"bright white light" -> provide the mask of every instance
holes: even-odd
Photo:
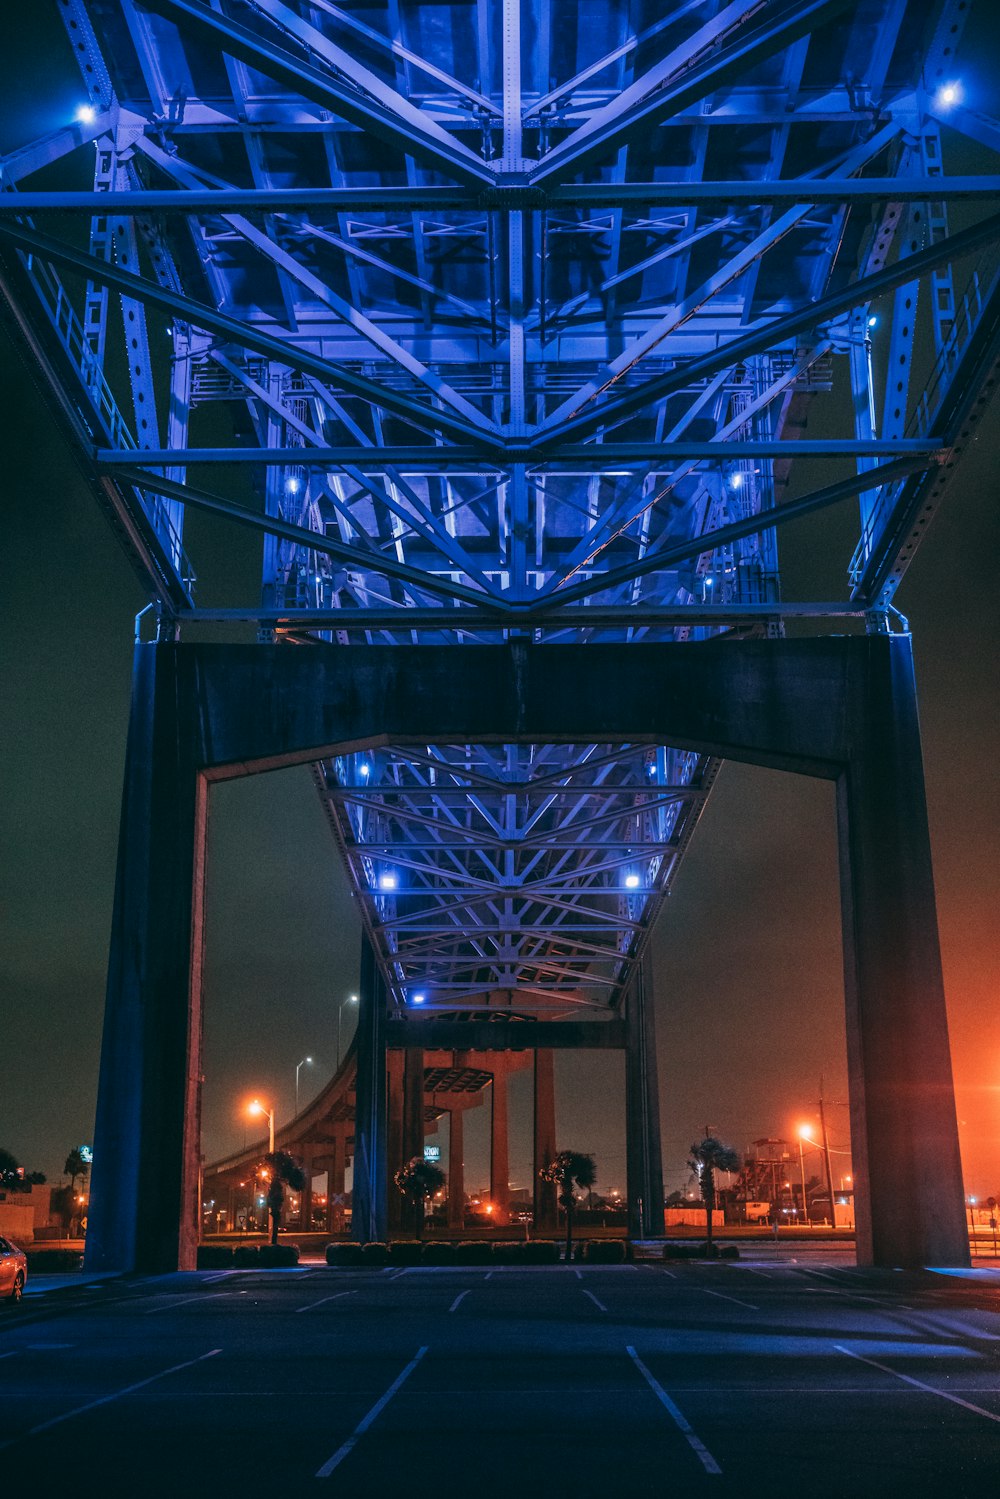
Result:
[[[77,108],[75,117],[78,122],[84,124],[91,124],[97,119],[97,110],[92,104],[82,104]]]
[[[393,890],[397,888],[397,876],[391,872],[385,872],[379,878],[379,887],[383,890]]]
[[[638,875],[634,874],[628,874],[625,879],[625,886],[629,889],[634,889],[639,887],[640,883],[640,879]]]
[[[296,495],[300,491],[301,485],[300,480],[294,476],[288,479],[286,486],[287,492],[292,495]]]
[[[421,992],[411,994],[411,1003],[414,1005],[424,1005],[427,996]]]
[[[714,579],[710,576],[706,576],[704,579],[704,583],[705,587],[710,588],[714,585]]]
[[[367,778],[370,774],[371,770],[371,765],[367,762],[361,762],[358,768],[359,769],[359,773],[363,778]]]
[[[731,477],[731,486],[735,489],[739,489],[742,485],[742,473],[736,472]]]
[[[937,107],[946,109],[951,108],[961,102],[962,94],[961,85],[955,80],[942,85],[938,90],[935,96],[935,102]]]
[[[871,315],[867,321],[867,326],[870,328],[875,328],[878,324],[878,317],[875,315]]]

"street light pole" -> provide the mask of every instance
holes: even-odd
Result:
[[[339,1072],[341,1061],[341,1032],[343,1009],[346,1004],[358,1004],[358,997],[356,994],[352,994],[340,1003],[338,1010],[337,1047],[337,1057],[336,1070]]]
[[[275,1136],[274,1109],[268,1110],[260,1101],[255,1099],[249,1104],[248,1112],[254,1116],[262,1114],[267,1116],[269,1132],[269,1153],[273,1155],[275,1147]]]
[[[803,1219],[807,1224],[810,1221],[808,1211],[806,1193],[806,1181],[804,1168],[803,1137],[801,1129],[798,1134],[798,1144],[800,1160],[800,1174],[802,1194],[803,1214]]]
[[[819,1108],[826,1176],[830,1202],[831,1222],[831,1229],[836,1230],[835,1203],[829,1142],[824,1109],[824,1102],[822,1094],[822,1080],[821,1078]]]
[[[300,1061],[296,1066],[295,1071],[295,1114],[298,1118],[299,1110],[299,1075],[302,1066],[307,1064],[311,1065],[313,1061],[312,1056],[307,1056]]]

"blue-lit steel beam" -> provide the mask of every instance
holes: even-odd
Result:
[[[99,282],[113,285],[144,302],[160,308],[205,331],[218,332],[229,341],[329,381],[377,405],[393,411],[424,428],[477,440],[483,435],[445,410],[433,409],[392,389],[315,355],[291,340],[286,341],[255,329],[251,324],[218,312],[193,299],[172,292],[73,247],[15,223],[0,221],[0,235],[51,263],[78,270]]]
[[[842,13],[855,0],[799,0],[782,4],[758,0],[736,0],[647,74],[636,80],[632,87],[548,152],[531,174],[532,183],[545,183],[579,170],[640,132],[650,130],[663,115],[672,114],[697,101]]]
[[[995,214],[966,230],[958,232],[915,253],[902,264],[894,264],[850,284],[846,289],[829,295],[807,307],[756,323],[745,333],[726,341],[717,352],[684,363],[681,368],[650,380],[628,392],[598,404],[547,433],[539,448],[570,439],[620,420],[660,398],[791,337],[828,325],[837,317],[945,263],[1000,240],[1000,214]]]
[[[867,177],[741,181],[737,180],[561,185],[542,189],[519,184],[490,186],[478,192],[434,184],[411,188],[389,184],[383,187],[139,189],[99,196],[89,191],[24,190],[16,198],[0,195],[0,214],[7,216],[42,213],[92,213],[98,210],[169,213],[286,212],[325,209],[333,213],[352,210],[413,212],[423,210],[477,213],[484,209],[505,213],[547,208],[684,207],[695,205],[752,205],[799,202],[806,192],[812,204],[925,201],[931,194],[946,200],[991,203],[1000,195],[1000,175],[982,173],[928,178]]]
[[[296,55],[249,28],[195,0],[144,0],[145,7],[177,23],[183,33],[195,35],[335,113],[399,150],[410,153],[459,182],[488,182],[492,176],[485,164],[455,138],[381,82],[354,59],[348,59],[347,75],[359,79],[367,94],[345,85],[333,74],[304,62]]]
[[[545,472],[583,474],[606,472],[634,466],[653,473],[661,463],[668,472],[675,461],[691,459],[724,462],[739,458],[795,458],[841,456],[864,458],[916,454],[942,457],[946,444],[936,437],[779,439],[732,440],[722,437],[711,440],[559,445],[539,459],[534,448],[513,443],[497,444],[488,460],[467,445],[446,446],[325,446],[317,439],[309,447],[151,449],[138,454],[132,449],[96,449],[95,458],[105,466],[182,462],[190,465],[253,464],[358,467],[368,474],[381,473],[390,467],[429,473],[461,470],[477,474],[496,472],[498,459],[504,468],[520,463]]]
[[[279,517],[261,514],[219,496],[136,469],[123,469],[116,473],[117,480],[134,484],[139,488],[224,517],[247,528],[283,538],[313,551],[330,556],[362,571],[378,571],[399,579],[417,590],[475,604],[488,597],[494,607],[504,610],[503,599],[401,563],[390,553],[375,553],[347,545],[319,532],[286,522]]]

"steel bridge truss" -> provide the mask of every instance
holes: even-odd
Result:
[[[699,640],[717,632],[780,633],[789,617],[860,617],[885,630],[895,590],[985,406],[997,354],[1000,124],[963,105],[950,69],[969,5],[959,0],[612,0],[597,10],[550,0],[473,0],[446,8],[394,0],[363,8],[316,0],[56,0],[87,91],[78,119],[0,160],[0,271],[11,320],[42,371],[85,470],[149,589],[162,639],[193,626],[254,624],[263,639],[359,644]],[[326,761],[316,773],[396,1004],[541,1012],[618,1004],[714,774],[705,755],[600,742],[583,745],[388,745]],[[781,598],[777,530],[844,502],[858,507],[858,536],[841,599]],[[948,175],[938,129],[945,120],[981,146],[993,173]],[[206,536],[203,513],[257,537],[256,571]],[[803,437],[811,397],[843,388],[834,434]],[[59,162],[66,185],[35,189],[34,173]],[[94,180],[81,187],[76,169],[90,151]]]

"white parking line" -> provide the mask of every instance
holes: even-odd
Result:
[[[0,1353],[0,1360],[9,1358],[14,1356],[20,1350],[12,1350],[4,1353]]]
[[[471,1293],[468,1289],[458,1294],[449,1308],[449,1312],[455,1312],[465,1297]]]
[[[881,1363],[863,1356],[841,1345],[834,1345],[836,1350],[858,1361],[880,1370],[919,1389],[962,1407],[995,1422],[1000,1423],[1000,1415],[989,1411],[982,1407],[964,1400],[957,1396],[939,1389]]]
[[[696,1435],[683,1414],[638,1356],[634,1347],[628,1345],[627,1352],[653,1392],[670,1415],[681,1432],[698,1457],[708,1474],[721,1475],[722,1470],[712,1455]]]
[[[151,1315],[173,1310],[183,1305],[198,1301],[206,1301],[212,1299],[217,1299],[237,1293],[229,1292],[201,1294],[186,1297],[174,1302],[170,1305],[154,1307],[145,1311],[143,1315]]]
[[[492,1277],[495,1272],[491,1271],[484,1276],[485,1281],[489,1281]]]
[[[355,1429],[353,1433],[331,1457],[316,1473],[316,1478],[328,1478],[351,1452],[356,1444],[377,1418],[416,1367],[428,1350],[427,1346],[423,1346],[385,1393],[369,1411]]]
[[[583,1279],[582,1272],[580,1269],[576,1269],[575,1272],[577,1279],[581,1280]]]
[[[606,1313],[608,1310],[606,1306],[591,1292],[589,1290],[583,1289],[582,1295],[583,1294],[592,1300],[599,1310]]]
[[[6,1450],[16,1443],[44,1432],[62,1423],[96,1408],[109,1404],[172,1374],[193,1366],[218,1354],[223,1350],[216,1348],[196,1358],[170,1367],[109,1395],[98,1398],[39,1424],[18,1436],[9,1439],[0,1443],[0,1451]]]
[[[753,1310],[759,1309],[756,1305],[748,1303],[737,1298],[702,1287],[704,1294],[719,1298],[747,1308]]]
[[[351,1295],[356,1294],[356,1290],[350,1290],[332,1294],[320,1299],[313,1303],[297,1308],[295,1312],[302,1313],[311,1310],[330,1301]]]
[[[669,1278],[673,1279],[677,1279],[676,1273],[666,1269],[662,1269],[661,1273]]]

